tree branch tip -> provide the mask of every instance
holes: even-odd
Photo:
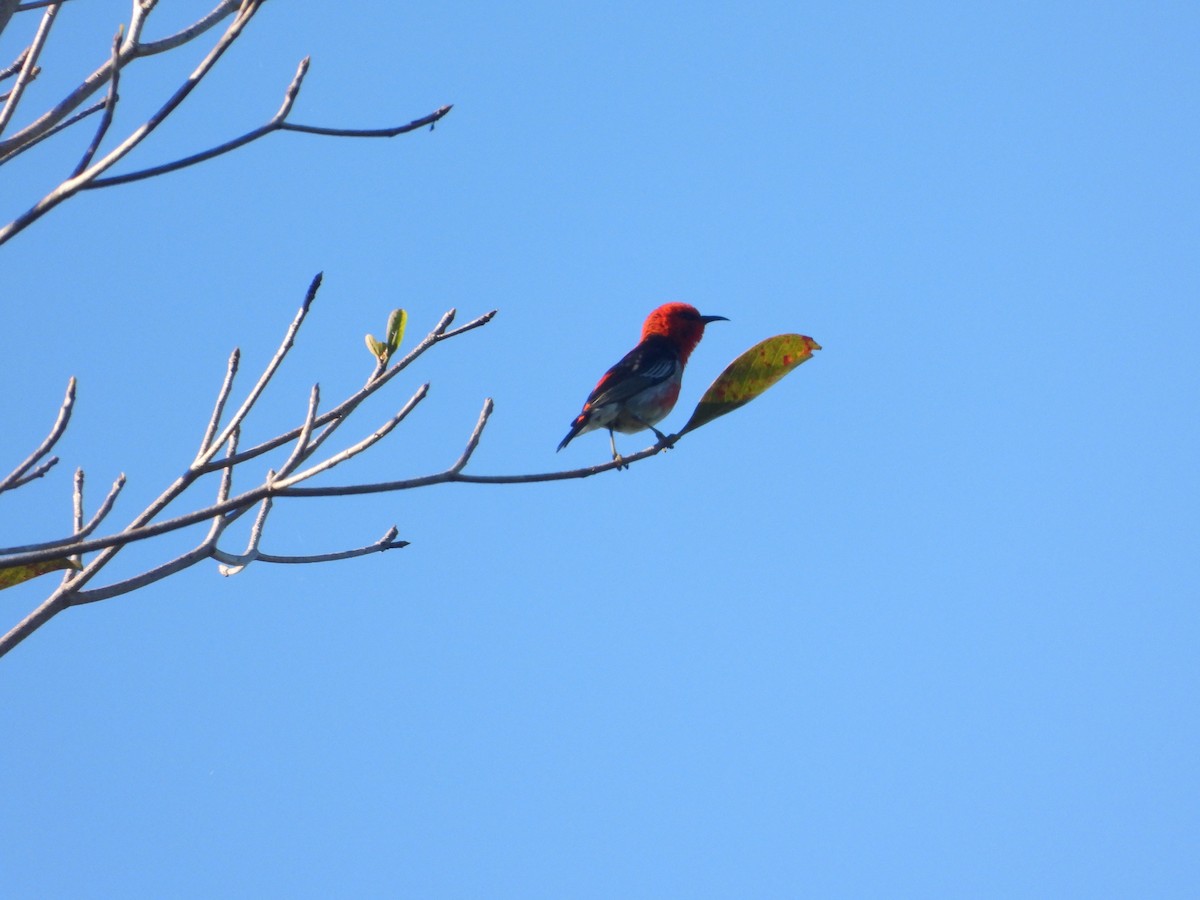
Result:
[[[317,273],[312,280],[306,294],[302,309],[306,311],[314,300],[317,292],[323,281],[323,271]]]

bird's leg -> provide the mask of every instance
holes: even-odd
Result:
[[[610,444],[611,446],[613,459],[617,464],[617,469],[627,469],[629,466],[625,462],[617,450],[615,444],[615,434],[612,428],[609,429],[610,437]]]
[[[668,449],[671,445],[669,444],[670,438],[655,427],[642,419],[632,414],[629,414],[634,420],[653,432],[661,445]]]

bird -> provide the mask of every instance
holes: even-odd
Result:
[[[643,326],[639,343],[603,375],[589,396],[558,447],[559,452],[579,435],[603,427],[609,431],[613,460],[622,468],[623,461],[615,445],[615,430],[628,434],[650,428],[662,443],[668,438],[654,426],[673,409],[679,395],[683,372],[689,357],[703,336],[706,325],[715,321],[729,321],[725,316],[701,315],[695,307],[683,302],[669,302],[650,312]]]

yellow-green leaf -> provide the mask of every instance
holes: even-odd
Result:
[[[64,557],[57,559],[23,565],[0,567],[0,590],[11,587],[38,576],[52,571],[69,569],[78,570],[82,567],[73,559]]]
[[[785,334],[768,338],[746,351],[729,365],[706,391],[680,435],[691,431],[753,400],[799,365],[811,358],[813,351],[822,349],[812,338],[797,334]]]
[[[385,366],[389,355],[387,345],[375,339],[373,335],[367,334],[365,338],[367,349]]]
[[[403,339],[407,321],[406,311],[402,309],[394,309],[389,317],[387,327],[387,344],[390,354],[394,354],[398,349]]]

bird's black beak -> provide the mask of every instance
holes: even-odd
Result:
[[[701,316],[702,323],[707,324],[716,321],[730,321],[727,317],[716,315],[708,315],[704,316]]]

